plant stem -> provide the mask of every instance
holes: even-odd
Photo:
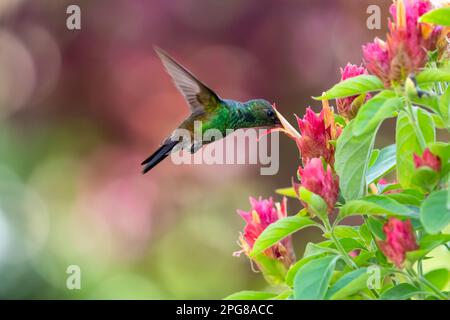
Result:
[[[422,150],[422,151],[426,149],[427,144],[425,139],[420,128],[417,120],[413,110],[411,102],[408,97],[405,97],[406,106],[406,110],[408,115],[409,121],[415,133],[417,139],[419,143]]]
[[[417,267],[418,273],[420,277],[423,277],[423,266],[422,259],[420,259],[417,263]]]
[[[423,285],[431,289],[436,296],[443,300],[448,300],[447,296],[444,294],[430,282],[423,276],[418,276],[413,269],[407,269],[411,274],[411,275],[415,277],[419,283],[423,286]]]
[[[334,233],[334,224],[332,227],[329,222],[330,221],[325,220],[324,223],[327,230],[331,235],[331,237],[339,252],[340,252],[343,259],[346,264],[352,269],[356,269],[357,267],[353,260],[351,260],[351,259],[339,241],[336,237]]]
[[[444,300],[448,300],[448,297],[444,294],[430,282],[424,277],[419,277],[419,280],[428,287],[440,298]]]

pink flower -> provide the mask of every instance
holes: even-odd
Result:
[[[369,72],[379,77],[384,82],[386,87],[390,86],[392,82],[403,82],[409,74],[418,72],[427,63],[427,51],[434,50],[437,48],[438,42],[442,34],[443,27],[429,25],[418,22],[419,17],[431,9],[431,4],[429,0],[397,0],[390,8],[390,12],[393,18],[389,23],[389,32],[386,43],[378,39],[373,43],[363,46],[364,61]]]
[[[390,218],[387,223],[383,227],[383,231],[386,236],[386,240],[382,241],[378,241],[379,246],[384,255],[393,263],[398,267],[401,268],[406,256],[406,252],[417,250],[419,247],[417,244],[413,228],[410,220],[402,221],[395,218]]]
[[[329,213],[331,213],[337,200],[339,192],[339,184],[337,175],[333,174],[330,165],[326,164],[326,171],[320,158],[313,158],[303,168],[299,167],[298,170],[298,174],[300,178],[301,186],[323,198],[327,204]]]
[[[251,207],[250,211],[238,210],[238,213],[247,223],[244,229],[244,233],[240,237],[240,243],[244,253],[249,255],[253,248],[254,243],[261,233],[271,224],[282,218],[287,217],[287,199],[283,198],[282,204],[273,202],[272,198],[266,199],[259,198],[258,200],[250,196],[250,201]],[[267,257],[281,261],[287,268],[295,261],[295,257],[292,245],[292,241],[289,236],[278,243],[267,249],[264,253]],[[235,254],[240,254],[240,251]]]
[[[390,64],[388,52],[386,42],[378,38],[374,38],[374,42],[363,45],[363,57],[366,67],[370,73],[377,76],[384,82],[387,87],[390,86],[390,82],[389,75]]]
[[[439,158],[430,152],[429,148],[426,148],[421,157],[419,157],[415,152],[413,155],[415,168],[419,168],[424,166],[429,167],[435,171],[440,171],[441,167],[441,162]]]
[[[359,96],[354,96],[338,99],[336,99],[337,109],[340,115],[344,117],[349,120],[353,119],[356,115],[359,109],[364,102],[371,98],[370,94],[368,94],[360,100],[363,101],[355,100]],[[341,81],[361,75],[368,74],[366,68],[348,63],[343,69],[341,67]]]
[[[347,254],[351,257],[354,258],[358,256],[359,256],[359,255],[361,251],[360,249],[356,249],[351,251]]]
[[[335,150],[334,146],[330,144],[330,141],[337,139],[341,131],[335,125],[334,120],[330,120],[333,122],[327,124],[327,118],[328,120],[325,107],[318,115],[315,113],[308,107],[304,116],[303,119],[296,116],[302,137],[296,140],[299,149],[301,154],[303,163],[306,164],[313,158],[323,157],[327,163],[334,164],[334,156]]]

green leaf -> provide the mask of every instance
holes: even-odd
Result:
[[[289,197],[298,199],[298,197],[293,187],[288,187],[286,188],[280,188],[275,190],[276,193],[282,195]]]
[[[436,191],[430,194],[428,198],[422,203],[420,210],[420,220],[424,228],[427,233],[434,234],[438,233],[444,229],[450,222],[450,209],[446,207],[447,199],[447,190],[439,190],[441,191]]]
[[[298,270],[294,279],[294,298],[298,300],[321,300],[325,297],[338,257],[334,256],[328,256],[310,261]]]
[[[361,199],[349,201],[345,205],[341,207],[340,212],[338,217],[340,220],[346,217],[354,215],[391,215],[403,217],[416,217],[416,214],[408,207],[397,202],[396,201],[385,196],[377,195],[371,195]]]
[[[359,268],[360,267],[364,265],[367,265],[367,261],[370,259],[374,258],[376,253],[375,251],[369,251],[369,252],[361,250],[360,254],[353,258],[353,260]]]
[[[377,77],[372,75],[360,75],[355,77],[347,79],[334,85],[333,87],[324,93],[321,97],[316,98],[322,100],[325,99],[332,99],[358,95],[364,93],[383,90],[384,88],[383,82]]]
[[[367,223],[363,223],[360,227],[359,230],[359,234],[361,239],[365,242],[366,246],[370,246],[370,245],[372,241],[372,234],[368,226],[367,227]]]
[[[267,256],[262,253],[253,256],[252,258],[257,264],[265,279],[269,284],[273,286],[278,285],[284,283],[285,276],[287,271],[287,269],[283,262],[281,261]]]
[[[438,156],[440,158],[442,166],[445,166],[449,164],[450,158],[450,145],[449,143],[439,142],[433,142],[435,143],[430,143],[428,146],[430,150],[433,154]]]
[[[325,201],[318,195],[314,193],[303,187],[299,187],[299,198],[303,201],[308,205],[308,210],[310,210],[313,214],[318,216],[319,217],[323,220],[328,218],[327,214],[328,212],[328,207]]]
[[[384,90],[361,106],[355,118],[355,123],[353,129],[353,135],[358,136],[372,131],[384,120],[394,116],[396,112],[402,107],[403,103],[401,98],[396,97],[394,92],[389,90]]]
[[[450,281],[450,270],[449,270],[445,268],[439,268],[441,269],[436,269],[429,272],[424,275],[424,277],[436,287],[440,290],[446,290]]]
[[[412,175],[415,170],[413,159],[413,153],[422,154],[422,149],[407,115],[403,110],[398,116],[396,130],[396,140],[397,144],[396,164],[398,180],[404,189],[408,189],[414,186],[411,182]],[[415,114],[426,143],[430,143],[434,141],[435,137],[435,130],[432,118],[429,113],[421,109],[413,108]]]
[[[417,105],[431,110],[436,113],[440,112],[439,111],[439,101],[438,96],[432,95],[424,95],[420,96],[416,94],[410,97],[410,98],[414,105]]]
[[[416,287],[410,284],[406,283],[402,283],[400,284],[395,286],[389,289],[383,293],[380,297],[381,300],[405,300],[410,298],[422,292]]]
[[[339,183],[342,195],[347,201],[360,198],[366,192],[366,175],[371,152],[372,150],[377,128],[363,135],[357,137],[353,135],[354,120],[352,120],[344,129],[337,141],[337,144],[335,158],[335,168],[340,178]]]
[[[421,16],[419,20],[421,22],[436,24],[444,26],[450,26],[450,7],[442,7],[428,12]]]
[[[338,238],[359,238],[359,233],[357,228],[355,227],[343,225],[339,225],[334,228],[334,233],[337,239]],[[328,238],[332,238],[330,232],[324,233],[324,237]]]
[[[326,297],[327,300],[339,300],[350,296],[362,290],[367,288],[367,280],[371,274],[367,272],[367,268],[361,268],[352,271],[346,274],[337,280],[334,284],[328,291]]]
[[[304,253],[304,257],[307,257],[316,255],[324,253],[337,254],[339,253],[334,249],[329,248],[333,243],[333,241],[327,240],[322,242],[316,244],[311,242],[307,243]]]
[[[440,115],[433,113],[431,115],[433,119],[435,126],[438,129],[446,129],[447,127],[446,123],[445,125],[444,122],[444,121]]]
[[[413,189],[406,189],[399,193],[385,194],[385,196],[405,205],[409,205],[413,206],[420,207],[421,204],[424,198],[424,197],[423,193]]]
[[[253,249],[250,255],[252,257],[256,255],[269,248],[286,237],[297,231],[309,226],[315,225],[317,226],[318,224],[309,218],[300,216],[292,216],[283,218],[269,225],[259,236],[256,240],[254,244]]]
[[[241,291],[232,294],[224,298],[224,300],[267,300],[273,298],[277,296],[277,294],[268,292],[252,291]]]
[[[379,191],[383,194],[388,194],[389,191],[393,191],[397,192],[402,188],[400,184],[396,183],[390,183],[386,185],[380,184],[378,182],[377,188],[378,186]]]
[[[425,69],[420,73],[416,76],[416,78],[418,85],[420,85],[435,82],[449,82],[450,80],[450,72],[449,70],[439,69],[433,69],[429,68],[431,69]]]
[[[380,150],[378,149],[373,149],[370,156],[369,164],[369,168],[375,163],[379,156],[380,152]]]
[[[292,287],[293,285],[295,276],[300,268],[304,266],[307,263],[315,259],[321,258],[326,256],[327,253],[323,252],[321,253],[314,254],[312,255],[306,256],[299,260],[294,264],[290,267],[286,275],[285,283],[289,286]]]
[[[439,102],[439,111],[445,123],[449,128],[450,126],[450,86],[448,86],[445,91],[443,95],[440,97]]]
[[[448,180],[448,184],[449,186],[447,192],[446,208],[448,210],[450,210],[450,176],[449,174]]]
[[[423,237],[420,241],[418,250],[410,251],[406,253],[406,257],[410,262],[414,262],[425,257],[430,252],[437,247],[450,241],[450,235],[442,234],[438,234],[434,235],[427,235]]]
[[[425,235],[420,241],[419,245],[421,250],[426,250],[430,251],[441,245],[446,243],[450,241],[450,234],[437,234],[433,235],[429,234],[430,235]]]
[[[369,217],[367,220],[367,225],[372,234],[374,235],[379,239],[384,240],[386,236],[385,235],[383,231],[383,227],[384,223],[378,219],[374,217]]]
[[[396,148],[395,143],[382,149],[377,159],[373,165],[367,170],[366,179],[368,185],[386,174],[394,168],[396,163]]]
[[[424,166],[425,167],[420,167],[415,170],[412,175],[411,180],[411,184],[418,187],[421,191],[427,192],[431,191],[435,188],[438,183],[440,178],[439,173],[432,169],[432,168]]]
[[[356,249],[365,249],[365,248],[364,244],[360,241],[353,238],[342,238],[338,240],[339,242],[346,252],[348,252],[352,251]],[[335,243],[332,243],[330,247],[335,248],[337,248],[336,247]]]

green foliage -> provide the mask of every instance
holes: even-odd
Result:
[[[438,108],[441,116],[442,116],[444,123],[447,127],[450,127],[450,86],[448,86],[445,91],[441,96],[439,100],[439,104]]]
[[[422,201],[423,201],[424,197],[423,193],[413,189],[407,189],[397,193],[387,194],[385,196],[398,202],[405,205],[410,206],[420,207]]]
[[[380,220],[380,219],[373,216],[369,216],[371,217],[368,217],[367,222],[366,224],[368,229],[374,237],[376,239],[386,240],[385,239],[385,235],[383,231],[383,223],[385,222]]]
[[[367,282],[370,276],[370,274],[367,269],[368,268],[363,267],[349,272],[340,278],[334,284],[327,292],[326,299],[333,300],[337,300],[346,298],[351,296],[359,292],[367,289]]]
[[[354,136],[353,127],[356,120],[352,120],[345,128],[342,133],[337,142],[335,160],[335,169],[340,178],[339,182],[342,195],[347,201],[359,198],[365,194],[366,186],[367,182],[366,177],[368,166],[377,128],[372,129],[371,131],[359,136]]]
[[[399,115],[397,120],[396,133],[397,157],[396,155],[397,176],[399,181],[403,188],[410,188],[414,186],[411,182],[414,171],[413,154],[415,153],[419,155],[423,154],[423,150],[418,137],[416,135],[412,121],[406,112],[402,111]],[[413,112],[417,121],[417,126],[424,138],[426,143],[430,143],[434,141],[435,137],[435,129],[433,121],[429,113],[421,109],[414,108]]]
[[[327,256],[322,258],[312,260],[303,265],[296,273],[294,281],[294,298],[300,300],[317,300],[324,299],[338,258],[337,256]]]
[[[383,120],[395,116],[395,114],[403,105],[401,98],[397,97],[393,91],[389,90],[384,90],[368,101],[361,107],[354,121],[353,130],[353,135],[358,136],[374,131]]]
[[[327,213],[328,207],[324,200],[318,195],[314,194],[302,186],[299,190],[299,198],[306,203],[308,207],[307,207],[310,212],[314,215],[316,215],[322,219],[322,220],[327,219]]]
[[[378,156],[373,164],[369,166],[366,175],[366,183],[369,184],[388,173],[395,167],[396,163],[396,145],[391,145],[384,148],[380,151]]]
[[[420,210],[420,219],[423,226],[427,232],[431,234],[435,234],[442,231],[450,222],[450,209],[446,206],[447,196],[447,190],[439,190],[441,191],[436,191],[430,194],[428,198],[422,203]]]
[[[421,96],[417,95],[411,96],[409,96],[409,98],[413,104],[424,108],[434,112],[435,113],[439,114],[439,97],[434,95],[429,95],[425,94]]]
[[[292,287],[294,283],[294,279],[299,269],[305,265],[307,263],[315,259],[321,258],[326,256],[326,253],[322,252],[322,253],[313,254],[308,256],[304,256],[303,258],[298,260],[295,264],[291,266],[286,275],[286,277],[285,281],[287,285]]]
[[[327,91],[320,97],[317,99],[330,99],[339,98],[358,95],[365,93],[377,91],[381,91],[384,87],[383,83],[378,77],[371,75],[361,75],[356,77],[350,78],[337,84]]]
[[[440,82],[450,82],[450,72],[449,70],[439,69],[426,69],[417,75],[416,79],[418,84],[421,85],[425,85],[429,83]]]
[[[436,141],[436,137],[449,135],[450,129],[450,72],[447,61],[438,61],[438,55],[430,53],[431,61],[416,77],[417,85],[410,76],[402,83],[392,82],[388,87],[374,75],[361,75],[339,82],[321,96],[319,100],[353,97],[352,106],[362,104],[352,121],[345,114],[329,116],[331,112],[328,108],[324,113],[327,135],[342,130],[338,138],[328,142],[327,151],[335,149],[334,160],[322,158],[339,180],[339,197],[332,212],[322,197],[301,186],[297,194],[292,187],[275,190],[277,193],[300,201],[304,208],[295,216],[278,220],[265,229],[255,242],[252,255],[261,255],[264,251],[288,236],[308,226],[315,226],[321,229],[324,241],[307,244],[303,254],[284,271],[282,284],[288,288],[277,298],[312,299],[378,299],[387,300],[436,299],[449,300],[450,268],[442,268],[431,270],[424,274],[424,260],[435,259],[439,248],[450,248],[450,143]],[[395,140],[376,150],[374,145],[379,128],[384,119],[396,117]],[[334,187],[317,168],[310,177],[316,188],[322,188],[320,195],[336,195]],[[426,14],[421,20],[433,23],[449,24],[450,13],[447,9]],[[414,154],[420,157],[423,164],[415,168]],[[345,221],[361,221],[356,225],[344,225]],[[363,103],[369,92],[377,92],[367,101]],[[423,156],[427,148],[432,155]],[[333,127],[330,119],[334,120],[338,127]],[[378,281],[377,287],[371,284]]]
[[[345,205],[341,207],[339,215],[339,219],[354,215],[388,215],[404,217],[417,217],[416,213],[406,206],[390,198],[385,196],[375,195],[370,195],[357,200],[353,200],[346,203]]]
[[[340,226],[336,226],[334,229],[334,235],[338,238],[359,238],[359,233],[356,227],[341,225]],[[328,232],[324,234],[324,237],[329,238],[331,238],[331,234],[332,233]]]
[[[286,188],[280,188],[275,190],[276,193],[282,195],[293,198],[298,198],[298,197],[293,187],[288,187]]]
[[[439,8],[428,12],[421,17],[420,20],[422,22],[431,23],[446,26],[450,26],[450,7],[442,7],[444,8]]]
[[[450,270],[449,270],[445,268],[440,268],[442,269],[436,269],[431,271],[426,274],[425,273],[425,278],[437,288],[440,290],[444,290],[448,287],[447,286],[450,281]]]
[[[418,250],[408,252],[407,257],[409,261],[414,262],[425,257],[429,253],[434,249],[439,246],[443,245],[450,241],[450,235],[446,234],[436,234],[434,235],[427,235],[423,237],[420,241]]]
[[[293,216],[281,219],[274,223],[270,225],[263,231],[254,244],[251,256],[254,256],[269,248],[289,235],[306,227],[316,225],[318,224],[309,218],[300,216]]]
[[[389,289],[382,294],[380,298],[382,300],[406,300],[412,297],[421,293],[420,289],[408,283],[403,283]]]
[[[411,177],[411,185],[424,192],[429,192],[433,190],[436,186],[439,181],[440,177],[439,178],[439,173],[429,167],[424,166],[416,169],[413,173]]]

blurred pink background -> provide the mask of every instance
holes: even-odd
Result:
[[[189,112],[153,50],[157,44],[178,60],[223,97],[241,100],[263,98],[276,103],[280,111],[294,122],[293,112],[301,116],[307,106],[321,107],[309,97],[319,94],[340,79],[339,68],[349,62],[361,64],[361,45],[377,36],[384,37],[389,0],[376,2],[382,8],[382,30],[368,30],[366,9],[374,1],[356,0],[275,1],[139,0],[53,1],[1,0],[0,8],[0,298],[221,298],[237,290],[265,288],[262,277],[252,272],[247,258],[233,258],[232,252],[238,250],[237,237],[244,224],[236,213],[237,208],[248,209],[248,195],[271,197],[275,188],[288,186],[299,162],[296,146],[287,138],[281,137],[281,171],[275,176],[260,176],[258,166],[176,166],[167,160],[144,177],[139,164]],[[67,30],[66,25],[66,7],[72,3],[81,7],[81,30]],[[82,290],[67,290],[66,285],[68,265],[77,265],[81,267]],[[296,239],[298,252],[303,249],[306,239],[312,239],[319,234],[304,233]],[[384,134],[392,132],[392,123],[388,122]],[[290,214],[296,213],[298,208],[292,204]]]

